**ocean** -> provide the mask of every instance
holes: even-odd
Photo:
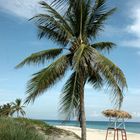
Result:
[[[108,122],[104,121],[87,121],[87,128],[95,129],[106,130],[108,126]],[[59,120],[45,120],[43,121],[49,124],[54,126],[56,125],[71,126],[79,127],[79,122],[75,121],[68,121],[64,122]],[[140,134],[140,122],[125,122],[126,128],[126,130],[127,132],[138,133]]]

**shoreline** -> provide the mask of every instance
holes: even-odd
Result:
[[[70,129],[72,128],[77,129],[75,128],[79,129],[81,128],[77,126],[65,125],[53,125],[56,127],[61,127],[61,126],[65,128],[66,127]],[[86,128],[89,132],[90,130],[93,131],[93,130],[96,131],[101,131],[106,132],[106,130],[105,129],[101,129],[91,128]],[[126,131],[127,134],[140,134],[140,133],[134,132]]]
[[[106,130],[108,126],[109,122],[108,124],[108,121],[87,121],[87,128],[92,129]],[[58,126],[56,125],[65,126],[70,126],[79,127],[79,123],[76,121],[67,121],[63,122],[62,120],[45,120],[45,122],[51,125],[56,126],[54,125]],[[127,122],[126,120],[125,125],[126,123],[126,129],[128,133],[131,133],[140,134],[140,128],[139,130],[140,122]]]
[[[97,140],[101,140],[105,139],[106,134],[106,130],[102,130],[98,129],[87,128],[87,140],[92,140],[93,139]],[[79,136],[81,135],[81,129],[79,127],[71,126],[64,126],[56,125],[55,127],[66,130],[73,132]],[[128,140],[140,140],[140,134],[139,133],[127,132],[127,136]],[[113,134],[110,134],[110,138],[114,137],[113,136]]]

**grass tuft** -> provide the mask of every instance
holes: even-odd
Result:
[[[0,118],[0,140],[44,140],[44,136],[38,133],[36,129],[33,127],[28,127],[25,125],[13,119],[9,118]]]

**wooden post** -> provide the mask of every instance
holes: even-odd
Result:
[[[110,129],[107,129],[106,138],[105,140],[107,140],[108,134],[108,130]]]
[[[118,130],[119,131],[117,128],[117,140],[119,140]]]
[[[114,140],[115,140],[116,134],[116,129],[114,129]]]

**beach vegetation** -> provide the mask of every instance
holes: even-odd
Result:
[[[0,118],[0,140],[45,140],[44,137],[39,134],[36,129],[30,126],[31,127],[28,127],[22,123],[20,123],[17,121],[11,118]]]
[[[68,137],[74,140],[80,140],[79,136],[78,136],[72,132],[67,131],[62,129],[57,128],[49,125],[45,122],[39,120],[35,120],[23,118],[14,118],[8,117],[6,118],[0,117],[0,140],[57,140],[58,138],[61,140],[67,139]]]

